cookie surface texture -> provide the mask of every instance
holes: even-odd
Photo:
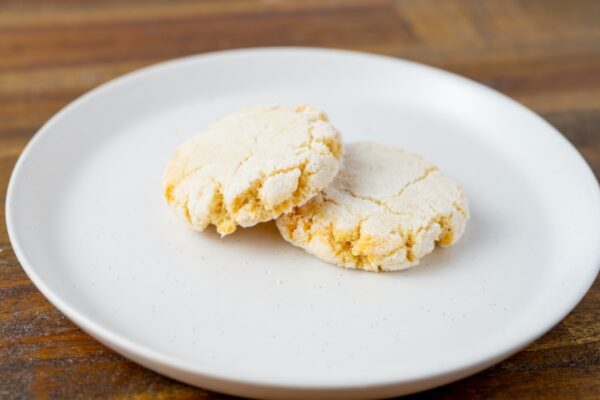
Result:
[[[449,246],[455,243],[463,234],[469,215],[466,198],[461,187],[419,156],[400,149],[371,143],[346,144],[344,159],[339,173],[334,180],[323,192],[303,206],[277,219],[277,225],[283,237],[293,244],[326,261],[340,266],[375,271],[389,271],[405,269],[418,264],[421,258],[432,251],[436,245]]]
[[[207,130],[193,137],[180,147],[168,165],[163,178],[164,195],[169,205],[185,218],[193,229],[202,231],[211,223],[222,236],[234,232],[238,226],[247,227],[276,218],[311,199],[333,180],[338,171],[343,148],[340,134],[329,121],[326,114],[310,106],[267,106],[244,110],[221,119],[209,126]]]

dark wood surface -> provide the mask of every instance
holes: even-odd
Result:
[[[346,48],[386,54],[427,63],[460,73],[507,94],[535,110],[557,127],[582,153],[596,173],[600,175],[600,1],[533,0],[465,1],[430,0],[366,1],[236,1],[0,0],[0,219],[4,222],[4,194],[13,165],[28,140],[48,118],[76,97],[99,84],[128,71],[166,59],[214,50],[265,45],[298,45]],[[23,272],[11,248],[4,223],[0,223],[0,398],[228,398],[172,381],[128,361],[84,334],[43,298]],[[549,333],[523,351],[500,364],[470,378],[414,396],[418,398],[537,398],[600,399],[600,285],[599,280],[575,310]]]

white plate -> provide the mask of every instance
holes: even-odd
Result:
[[[410,62],[357,53],[330,50],[273,48],[224,52],[181,59],[134,72],[91,91],[62,110],[40,130],[24,151],[11,178],[7,202],[8,229],[16,254],[31,279],[52,303],[93,337],[134,361],[181,381],[219,391],[246,396],[356,398],[391,396],[426,389],[472,374],[515,353],[559,322],[580,300],[594,280],[600,263],[600,191],[592,172],[574,148],[549,124],[517,103],[481,85],[449,73]],[[436,250],[420,266],[404,272],[375,274],[341,269],[322,262],[282,241],[272,223],[244,230],[222,240],[214,232],[194,233],[164,205],[160,185],[163,168],[177,146],[212,120],[242,107],[272,103],[311,103],[326,110],[347,141],[372,140],[419,152],[465,186],[473,214],[462,242],[450,249]]]

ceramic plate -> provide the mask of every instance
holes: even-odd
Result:
[[[468,79],[411,62],[352,52],[295,48],[237,50],[185,58],[136,71],[95,89],[67,106],[39,130],[20,158],[10,181],[7,202],[8,231],[18,258],[35,285],[61,311],[92,336],[123,355],[151,369],[184,382],[232,394],[268,398],[359,398],[392,396],[430,388],[475,373],[515,353],[553,327],[578,303],[594,280],[600,263],[600,192],[594,175],[576,150],[547,122],[512,100]],[[273,103],[287,104],[308,103],[326,110],[347,141],[369,140],[402,147],[421,154],[465,187],[473,214],[463,239],[454,247],[435,251],[413,269],[397,273],[370,273],[333,267],[282,241],[272,222],[241,230],[223,240],[213,231],[194,233],[165,206],[160,180],[165,166],[179,144],[214,119],[244,107]]]

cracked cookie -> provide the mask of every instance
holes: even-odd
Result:
[[[333,182],[311,201],[278,218],[277,225],[283,237],[293,244],[326,261],[340,266],[375,271],[389,271],[405,269],[418,264],[421,258],[432,251],[436,245],[451,246],[462,236],[469,215],[466,198],[461,187],[419,156],[399,149],[372,143],[346,144],[343,165]]]
[[[311,199],[333,180],[338,171],[343,148],[340,134],[330,122],[326,114],[310,106],[287,107],[283,106],[268,106],[248,109],[228,116],[210,125],[206,131],[188,140],[176,153],[167,166],[163,181],[165,198],[168,204],[179,212],[195,230],[203,230],[211,223],[222,236],[233,233],[238,226],[249,227],[261,222],[274,219]]]

